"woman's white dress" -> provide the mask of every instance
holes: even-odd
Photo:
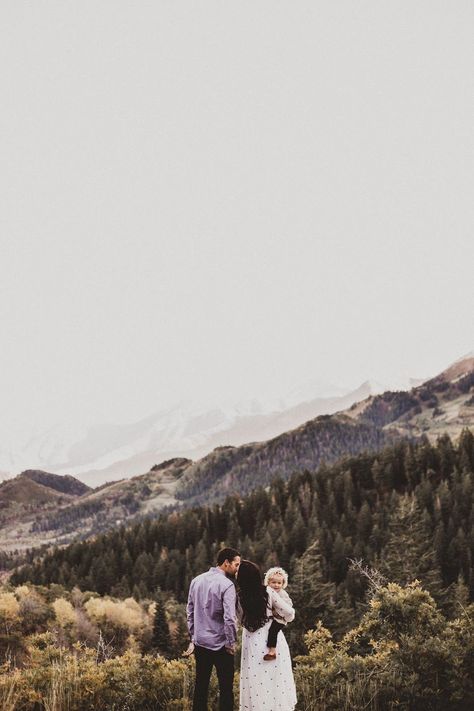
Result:
[[[268,652],[267,641],[271,618],[263,627],[253,633],[243,628],[240,679],[240,711],[293,711],[297,701],[289,648],[282,630],[279,632],[277,640],[277,656],[275,661],[264,661],[263,656]],[[272,588],[267,587],[269,598],[269,608],[267,612],[270,618],[272,608],[278,611],[278,616],[289,622],[294,618],[294,610]]]

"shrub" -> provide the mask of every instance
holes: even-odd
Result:
[[[334,642],[330,632],[320,624],[306,635],[308,654],[299,658],[296,673],[302,707],[308,711],[388,711],[392,709],[443,711],[448,708],[452,711],[467,711],[474,706],[474,606],[467,608],[461,618],[448,622],[439,611],[433,599],[416,581],[402,588],[392,583],[374,590],[367,610],[358,626],[346,634],[338,644]]]
[[[168,661],[159,656],[144,655],[130,651],[121,656],[97,664],[96,651],[77,645],[72,652],[55,648],[45,634],[37,637],[32,644],[32,665],[24,670],[6,670],[0,679],[0,699],[2,711],[163,711],[191,709],[194,672],[194,662],[178,660]],[[210,689],[210,703],[214,706],[216,702],[217,684],[213,678]]]

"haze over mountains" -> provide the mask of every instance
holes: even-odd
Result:
[[[157,513],[165,507],[217,502],[234,493],[242,495],[259,486],[266,486],[276,477],[287,479],[296,471],[317,469],[323,462],[329,464],[345,456],[367,451],[376,451],[397,440],[425,435],[433,440],[445,433],[456,439],[464,427],[474,427],[474,355],[469,355],[455,363],[437,376],[408,391],[387,391],[381,394],[369,395],[334,414],[319,415],[266,440],[249,442],[236,446],[218,446],[195,460],[184,457],[173,458],[142,469],[145,473],[93,489],[71,477],[31,469],[0,485],[0,546],[6,549],[30,547],[57,542],[65,542],[132,521],[145,515]],[[280,423],[296,414],[279,413]],[[297,414],[303,415],[307,407],[297,406]],[[245,415],[254,422],[257,415]],[[340,404],[344,397],[335,398]]]
[[[25,469],[39,469],[61,474],[72,474],[92,486],[147,471],[154,463],[177,457],[199,459],[218,446],[229,445],[237,446],[250,441],[263,441],[291,429],[312,418],[346,409],[354,403],[389,388],[379,383],[367,381],[354,390],[314,381],[297,387],[283,397],[270,400],[254,399],[237,403],[204,404],[196,402],[185,402],[159,411],[132,424],[103,424],[90,427],[69,423],[32,434],[27,440],[12,444],[6,441],[0,442],[0,471],[2,478],[8,478]],[[411,380],[405,387],[411,387],[421,381]]]

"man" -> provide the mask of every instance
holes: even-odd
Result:
[[[232,580],[236,574],[240,564],[240,553],[233,548],[224,548],[217,554],[217,566],[191,580],[187,608],[188,629],[194,649],[196,665],[196,676],[193,703],[193,711],[207,711],[208,688],[213,667],[216,667],[219,686],[219,711],[233,711],[234,706],[233,699],[234,656],[237,633],[236,620],[236,595],[235,586]]]

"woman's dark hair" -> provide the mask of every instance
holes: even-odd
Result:
[[[242,611],[242,624],[248,631],[253,632],[262,627],[268,620],[267,614],[268,594],[262,580],[262,575],[259,568],[253,562],[246,560],[242,560],[237,575],[237,583],[238,597]]]

